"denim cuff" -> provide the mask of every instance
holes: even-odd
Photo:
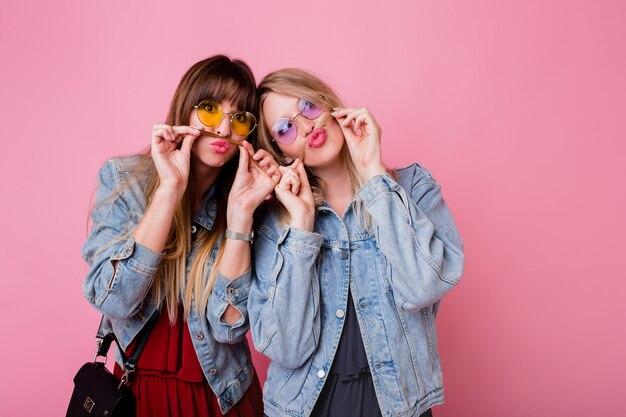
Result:
[[[123,261],[130,268],[141,274],[147,275],[151,275],[155,274],[164,255],[163,253],[157,253],[135,241],[133,237],[130,237],[116,252],[112,257],[111,260],[116,260]]]
[[[318,254],[320,250],[321,246],[324,241],[324,237],[317,233],[306,231],[288,226],[284,229],[279,238],[277,243],[289,248],[309,253]]]
[[[225,277],[220,273],[218,272],[217,277],[212,290],[212,293],[225,303],[228,303],[234,306],[247,300],[252,281],[252,274],[250,269],[232,280]]]

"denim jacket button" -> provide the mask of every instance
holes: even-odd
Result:
[[[202,340],[204,339],[204,335],[200,332],[197,332],[195,336],[197,340]]]
[[[215,375],[217,374],[217,370],[215,368],[211,368],[209,371],[209,372],[211,375]]]
[[[339,309],[336,312],[336,316],[339,318],[343,318],[345,314],[343,310]]]
[[[317,374],[318,378],[324,378],[326,374],[324,370],[319,370]]]
[[[341,254],[341,258],[343,259],[347,259],[349,255],[347,250],[343,249],[345,250],[342,250]]]

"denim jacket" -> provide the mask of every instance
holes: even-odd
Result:
[[[437,183],[428,171],[416,164],[397,171],[397,181],[387,174],[374,177],[356,193],[362,204],[359,212],[354,199],[342,219],[325,203],[318,210],[313,233],[280,225],[275,214],[269,216],[257,228],[254,255],[253,281],[248,300],[252,336],[256,349],[271,359],[264,391],[265,412],[269,416],[309,416],[328,376],[342,332],[349,287],[352,295],[379,405],[383,416],[418,416],[432,406],[443,402],[443,383],[435,327],[435,319],[441,298],[460,280],[463,270],[463,243]]]
[[[133,229],[141,220],[146,209],[144,190],[147,184],[147,177],[131,183],[119,197],[107,200],[113,191],[121,184],[129,180],[136,157],[109,159],[100,170],[95,209],[91,213],[93,224],[91,231],[83,247],[82,254],[90,269],[83,283],[83,291],[88,301],[104,316],[103,331],[112,330],[125,350],[158,307],[152,300],[151,287],[163,254],[156,253],[135,241],[132,236],[125,240],[117,241],[118,237]],[[249,326],[247,318],[247,299],[251,281],[251,271],[231,281],[219,274],[208,301],[206,314],[198,315],[192,304],[187,323],[198,358],[207,380],[218,399],[221,410],[224,414],[244,395],[254,376],[254,369],[245,335]],[[212,191],[207,194],[201,209],[194,219],[195,223],[209,230],[213,227],[216,210],[216,204]],[[232,325],[220,319],[230,303],[242,313],[242,318]],[[188,274],[197,248],[193,248],[187,260]],[[209,265],[213,264],[217,252],[216,248],[210,257]],[[116,359],[120,363],[120,355],[116,350]],[[114,260],[118,263],[114,272]]]

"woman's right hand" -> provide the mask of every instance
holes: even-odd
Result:
[[[178,196],[182,198],[188,182],[190,167],[190,154],[192,146],[196,138],[200,135],[200,131],[192,126],[171,126],[163,124],[158,124],[153,126],[151,145],[151,154],[160,179],[160,187],[170,190],[175,191]]]
[[[303,163],[297,158],[290,166],[284,167],[279,167],[282,175],[281,179],[275,188],[275,194],[277,198],[285,207],[289,213],[290,217],[290,226],[296,228],[310,232],[313,231],[315,216],[315,203],[313,195]]]

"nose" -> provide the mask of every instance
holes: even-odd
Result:
[[[230,122],[230,115],[226,114],[225,113],[222,119],[216,127],[216,133],[221,136],[228,137],[232,136],[231,135]]]
[[[306,138],[314,129],[315,127],[315,122],[316,121],[307,119],[304,117],[298,117],[295,121],[297,124],[297,128],[300,133],[300,135]]]

